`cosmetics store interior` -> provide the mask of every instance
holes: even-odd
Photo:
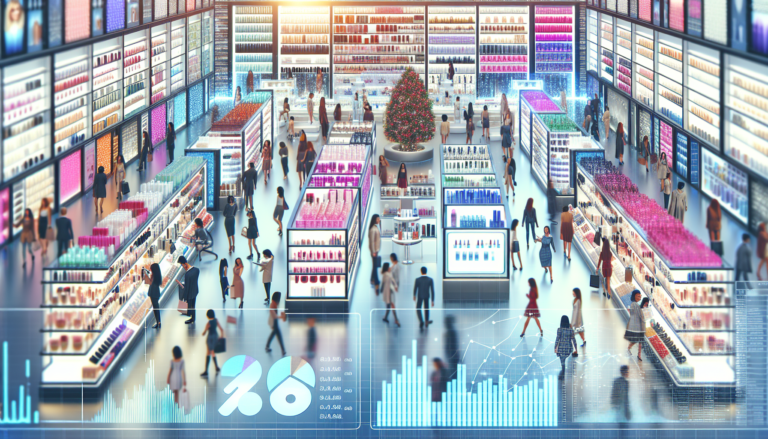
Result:
[[[66,1],[5,0],[0,55],[3,132],[0,151],[0,340],[3,345],[0,432],[10,437],[119,437],[128,429],[152,438],[191,429],[197,437],[289,431],[291,435],[364,438],[407,433],[423,438],[460,433],[475,438],[507,429],[574,439],[586,428],[616,435],[674,430],[676,437],[728,434],[758,438],[768,433],[766,368],[768,364],[768,280],[768,152],[768,7],[759,0],[413,1],[253,1],[184,0]]]

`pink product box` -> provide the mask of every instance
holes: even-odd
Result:
[[[120,245],[120,241],[119,237],[115,236],[79,236],[78,239],[78,245],[81,247],[88,246],[93,247],[104,248],[105,249],[112,245],[117,249]]]
[[[93,235],[96,236],[107,236],[109,235],[108,230],[108,228],[102,227],[94,227],[92,230]]]
[[[540,91],[525,91],[520,93],[520,95],[525,98],[527,102],[531,105],[532,109],[537,112],[546,111],[561,111],[560,107],[555,104],[544,92]]]

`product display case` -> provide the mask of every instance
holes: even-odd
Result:
[[[614,53],[602,46],[601,51],[601,59],[600,70],[601,78],[608,82],[608,83],[613,84],[614,80],[614,63],[615,65]]]
[[[201,14],[197,14],[187,18],[187,69],[188,83],[193,83],[197,81],[202,77],[201,64],[201,59],[202,27]]]
[[[753,63],[737,57],[725,55],[726,68],[724,80],[725,84],[725,108],[726,116],[724,152],[755,173],[765,178],[768,173],[768,68],[763,64]]]
[[[169,91],[168,81],[169,77],[169,43],[168,24],[154,27],[151,30],[151,92],[150,105],[155,103],[167,96]]]
[[[431,99],[443,99],[444,91],[448,91],[454,101],[456,96],[461,98],[464,105],[475,100],[477,83],[476,72],[477,55],[476,50],[477,45],[475,38],[477,30],[476,17],[476,8],[472,6],[429,6],[428,11],[428,37],[429,41],[428,52],[428,89]],[[455,73],[452,82],[447,79],[449,63],[453,64]],[[445,90],[441,88],[444,83],[447,88],[452,84],[452,89]]]
[[[573,6],[535,6],[535,69],[536,75],[530,79],[544,80],[544,91],[550,95],[559,95],[560,91],[565,90],[568,96],[573,96],[575,92],[575,78],[574,73],[577,54],[575,50],[575,33],[576,20]]]
[[[686,53],[687,62],[685,66],[686,74],[685,88],[687,93],[686,99],[686,127],[688,131],[716,149],[720,149],[720,91],[721,87],[720,76],[720,52],[692,43],[688,42]]]
[[[137,118],[125,124],[121,127],[122,135],[122,148],[121,148],[123,157],[127,163],[138,157],[139,148],[139,144],[141,140],[141,132],[139,129],[139,118]]]
[[[124,53],[123,57],[124,79],[123,83],[124,89],[123,95],[124,119],[128,119],[137,114],[148,107],[149,103],[149,91],[147,85],[149,85],[149,70],[150,66],[149,51],[150,42],[147,30],[143,30],[124,36]]]
[[[654,96],[655,84],[655,54],[654,50],[655,46],[654,32],[650,29],[635,25],[635,32],[634,36],[635,40],[634,60],[634,79],[633,96],[635,100],[649,108],[653,109],[655,100]]]
[[[288,247],[286,252],[288,260],[287,285],[287,301],[311,301],[324,300],[349,301],[360,261],[360,234],[364,227],[360,222],[360,191],[355,188],[318,188],[305,186],[290,218],[287,223],[287,239]]]
[[[171,88],[171,94],[183,88],[186,84],[186,80],[185,43],[185,19],[180,19],[171,23],[171,57],[170,65],[171,72],[170,76]]]
[[[78,237],[79,245],[43,269],[43,346],[41,353],[43,360],[42,387],[49,389],[94,389],[100,387],[114,372],[121,360],[140,336],[152,308],[141,274],[152,263],[159,263],[163,274],[160,303],[166,300],[184,271],[175,261],[183,255],[192,261],[196,250],[188,244],[194,228],[191,223],[194,218],[201,217],[209,229],[214,219],[205,211],[205,193],[202,189],[206,171],[203,159],[184,157],[172,164],[120,205],[119,209],[100,221],[94,229],[94,235]]]
[[[478,94],[484,97],[496,97],[504,93],[508,95],[513,92],[514,81],[525,81],[529,79],[529,37],[530,33],[529,18],[530,14],[528,6],[479,6],[479,70],[480,74],[479,83],[480,90]]]
[[[539,90],[531,90],[529,91],[523,91],[519,93],[520,101],[520,124],[520,143],[522,151],[532,158],[533,163],[532,150],[533,141],[532,134],[532,124],[535,113],[542,114],[564,114],[558,105],[545,93]]]
[[[208,135],[201,137],[192,145],[185,150],[185,156],[204,157],[209,163],[209,183],[206,187],[210,210],[220,210],[226,203],[229,195],[242,199],[242,175],[244,171],[242,160],[242,136],[234,133],[219,133],[213,132]]]
[[[510,217],[499,186],[462,187],[443,187],[441,196],[443,225],[443,296],[445,300],[489,300],[508,299],[509,289],[509,229]],[[468,178],[496,178],[492,158],[486,145],[441,145],[441,177],[450,181]]]
[[[232,35],[233,41],[232,47],[233,97],[237,86],[246,91],[249,73],[253,72],[253,82],[252,87],[259,88],[264,88],[256,82],[263,76],[271,78],[273,71],[273,24],[272,6],[232,6],[233,24],[233,31]]]
[[[707,246],[686,230],[681,223],[666,213],[658,203],[639,196],[635,186],[602,159],[581,160],[577,168],[577,207],[574,211],[575,245],[594,270],[601,249],[593,243],[595,232],[606,232],[610,239],[613,260],[612,297],[627,317],[631,291],[637,289],[652,302],[646,319],[646,336],[650,349],[677,386],[690,387],[709,385],[731,386],[735,384],[735,374],[731,366],[734,347],[733,332],[733,272]],[[630,282],[625,282],[627,268],[631,274]]]
[[[678,132],[676,136],[675,159],[675,171],[680,175],[687,180],[690,180],[689,174],[688,157],[689,152],[688,141],[688,137],[680,132]]]
[[[122,121],[123,111],[122,86],[123,70],[123,45],[122,36],[112,39],[93,44],[93,103],[92,107],[93,115],[93,135],[95,136]]]
[[[680,127],[683,125],[683,48],[681,39],[671,37],[662,33],[658,33],[657,50],[657,69],[656,74],[657,94],[656,111]]]
[[[213,22],[212,11],[202,13],[202,74],[204,77],[208,75],[212,72],[213,66]]]
[[[601,19],[600,23],[601,29],[601,39],[600,43],[601,47],[613,51],[614,49],[614,19],[611,15],[607,14],[601,14]]]
[[[62,205],[66,203],[81,192],[82,188],[81,184],[82,170],[82,150],[76,150],[59,161],[59,189],[58,196],[59,204]]]
[[[91,71],[90,62],[91,58],[89,45],[81,48],[59,53],[54,56],[54,154],[59,155],[80,144],[91,136],[90,108],[91,100],[89,95],[91,83],[90,79]]]
[[[7,187],[0,191],[0,246],[6,243],[10,237],[11,221],[11,196],[10,192],[11,188]]]
[[[278,67],[280,74],[279,79],[287,79],[290,71],[292,77],[296,79],[298,88],[298,97],[306,98],[310,92],[315,93],[318,100],[320,96],[330,97],[326,90],[330,79],[330,35],[331,31],[330,12],[330,6],[278,6],[278,13],[279,26],[278,31],[279,46],[278,51]]]
[[[651,148],[654,148],[654,140],[653,115],[651,111],[644,110],[643,108],[638,108],[637,115],[637,123],[635,131],[637,135],[634,142],[635,145],[642,145],[643,139],[646,135],[648,137]],[[656,148],[652,152],[657,153]]]
[[[333,11],[333,100],[348,102],[350,106],[355,92],[366,95],[372,104],[387,104],[392,89],[407,68],[412,68],[424,81],[425,75],[424,63],[426,51],[425,28],[425,6],[334,6]]]
[[[588,15],[587,19],[588,29],[587,35],[588,39],[588,70],[598,72],[599,70],[598,64],[599,33],[598,29],[599,25],[599,14],[596,10],[589,9],[587,11]]]
[[[702,178],[701,188],[706,195],[719,200],[722,208],[728,211],[744,224],[748,224],[749,186],[747,173],[722,159],[706,149],[702,149],[702,164],[701,168]]]
[[[287,124],[288,115],[281,120],[279,120],[280,114],[283,110],[283,104],[287,98],[291,109],[293,110],[295,106],[295,101],[297,94],[296,81],[293,77],[292,79],[276,80],[262,80],[262,89],[269,90],[273,92],[275,107],[273,113],[273,126],[277,128]]]
[[[23,180],[13,185],[12,204],[13,208],[13,226],[12,231],[14,235],[21,232],[22,228],[14,226],[23,219],[25,209],[30,208],[35,218],[39,218],[39,210],[42,198],[47,198],[55,206],[55,171],[53,165],[48,165],[28,176]]]
[[[630,140],[629,133],[630,126],[629,123],[629,100],[621,94],[610,88],[607,88],[606,99],[605,101],[610,110],[610,126],[615,132],[619,123],[623,124],[625,139],[628,144]],[[625,148],[625,153],[627,152]]]

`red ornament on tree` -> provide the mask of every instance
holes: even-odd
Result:
[[[384,132],[387,139],[395,143],[399,143],[404,151],[415,151],[417,143],[426,142],[432,139],[434,135],[434,115],[432,111],[432,104],[425,87],[418,74],[408,67],[392,91],[391,98],[386,107],[386,117],[384,123]]]

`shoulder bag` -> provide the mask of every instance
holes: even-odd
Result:
[[[243,227],[241,230],[241,236],[247,238],[248,236],[248,229],[247,227]]]

